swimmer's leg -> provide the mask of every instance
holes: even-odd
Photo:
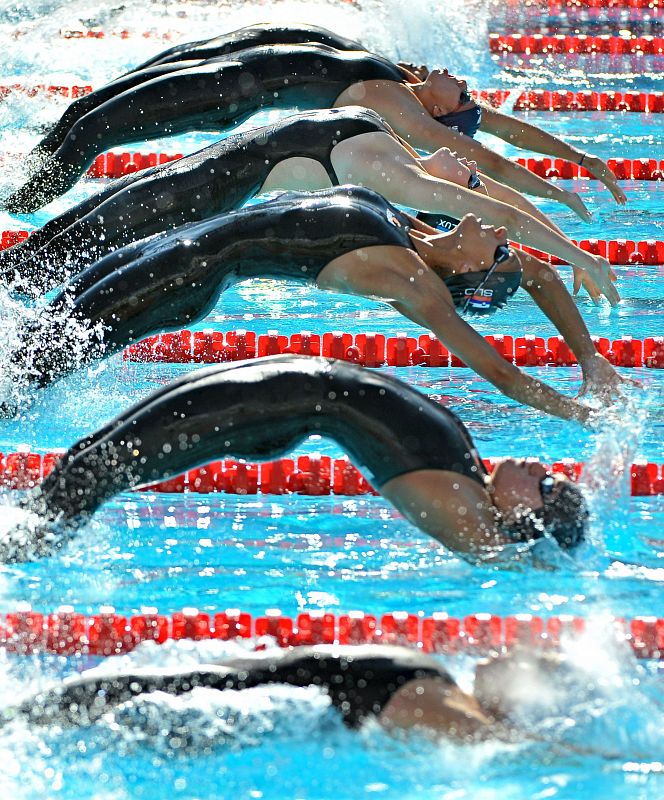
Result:
[[[20,292],[30,296],[36,296],[52,288],[64,279],[67,271],[64,264],[44,264],[46,258],[41,256],[40,251],[60,234],[68,229],[127,187],[140,180],[145,180],[160,168],[156,168],[136,174],[127,175],[110,183],[103,189],[49,221],[41,228],[31,232],[27,239],[12,247],[0,252],[0,281],[6,284],[16,283]],[[58,259],[71,259],[73,255],[78,260],[82,239],[74,251],[67,253],[61,250],[58,254]]]
[[[33,491],[30,505],[44,517],[74,526],[88,517],[106,500],[121,491],[174,476],[205,462],[229,454],[249,458],[274,458],[290,450],[305,436],[316,429],[312,417],[321,406],[320,378],[289,370],[287,357],[282,364],[274,360],[271,368],[250,362],[217,366],[191,373],[122,415],[119,424],[107,426],[108,434],[73,446],[39,487]]]
[[[198,687],[224,688],[225,679],[230,670],[223,667],[212,667],[180,672],[153,674],[140,669],[130,673],[100,675],[88,673],[67,678],[61,685],[45,690],[17,706],[0,711],[0,721],[6,722],[18,718],[24,719],[31,725],[90,725],[95,723],[108,711],[139,696],[159,691],[174,696],[185,694]]]
[[[26,327],[23,337],[23,346],[17,350],[15,360],[22,360],[22,367],[36,376],[35,383],[43,387],[60,377],[103,355],[109,355],[152,333],[180,328],[199,320],[211,311],[221,293],[226,287],[227,265],[220,261],[213,267],[204,259],[196,260],[189,244],[175,240],[154,254],[143,257],[146,242],[142,240],[111,253],[89,267],[67,285],[44,310],[42,318],[36,325]],[[95,335],[84,336],[72,335],[70,320],[77,320],[89,330],[103,331],[103,342]]]
[[[98,203],[88,213],[79,215],[71,225],[56,235],[17,270],[34,291],[41,294],[62,282],[73,262],[76,268],[82,269],[111,251],[151,235],[173,229],[185,223],[202,220],[214,213],[219,213],[237,205],[231,202],[223,203],[211,190],[209,178],[191,170],[166,174],[155,171],[143,178],[135,176],[132,182]],[[235,199],[235,194],[229,192],[226,201]],[[240,201],[246,199],[246,193],[241,193]]]
[[[3,202],[4,208],[13,213],[34,211],[70,189],[98,154],[109,148],[143,139],[174,135],[192,130],[216,128],[236,124],[254,113],[264,100],[257,86],[255,97],[245,98],[241,111],[226,99],[237,92],[237,80],[244,67],[237,62],[224,62],[191,69],[179,69],[171,74],[148,81],[107,101],[75,122],[59,149],[24,185]]]
[[[177,70],[195,66],[200,63],[200,59],[190,61],[181,61],[176,63],[150,67],[139,71],[135,71],[111,82],[87,95],[82,96],[69,105],[60,119],[40,142],[36,145],[28,156],[28,160],[35,158],[42,158],[53,155],[64,142],[73,125],[89,113],[107,101],[116,97],[122,93],[152,79],[167,75]]]

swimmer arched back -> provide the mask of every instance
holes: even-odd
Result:
[[[396,66],[379,56],[357,51],[342,52],[322,46],[283,45],[245,50],[238,54],[211,60],[193,68],[182,69],[140,84],[108,100],[74,123],[62,144],[26,184],[5,201],[4,206],[9,211],[32,211],[71,188],[98,154],[109,148],[146,138],[178,134],[194,130],[224,130],[234,127],[263,108],[286,106],[307,109],[330,107],[346,88],[361,81],[378,80],[403,82],[403,74]]]
[[[207,59],[225,55],[253,47],[280,44],[293,44],[314,43],[323,44],[339,50],[365,50],[364,46],[360,43],[318,26],[296,23],[287,25],[268,23],[251,25],[210,39],[176,45],[154,56],[135,68],[134,71],[161,64],[193,59]]]
[[[243,50],[260,46],[314,43],[325,45],[340,50],[365,50],[361,44],[316,26],[288,26],[267,24],[250,26],[231,33],[200,42],[177,45],[147,61],[119,78],[72,102],[58,122],[40,142],[30,155],[43,157],[53,154],[63,142],[71,126],[85,115],[108,100],[146,81],[167,75],[177,70],[196,66],[206,60],[217,58]]]
[[[338,143],[365,133],[383,133],[390,136],[389,129],[377,114],[367,109],[350,107],[302,113],[288,117],[273,124],[232,136],[182,159],[120,179],[48,223],[18,247],[0,253],[0,270],[7,282],[18,283],[25,294],[40,294],[51,289],[63,280],[72,261],[80,268],[118,247],[161,231],[240,207],[260,190],[276,166],[290,158],[307,158],[320,165],[320,173],[334,186],[340,183],[331,161],[331,153]],[[393,147],[403,150],[395,141]]]
[[[45,555],[62,546],[66,534],[87,520],[105,501],[122,491],[171,477],[213,459],[228,455],[270,461],[290,450],[310,434],[326,435],[338,443],[388,500],[414,524],[450,548],[475,559],[498,556],[506,544],[529,543],[548,534],[557,537],[564,522],[568,525],[558,542],[570,550],[583,539],[586,512],[580,494],[570,503],[572,488],[563,477],[552,480],[544,468],[533,470],[529,462],[502,461],[489,477],[465,427],[453,413],[390,376],[333,360],[284,355],[207,368],[191,373],[158,390],[95,433],[73,445],[42,484],[24,498],[23,506],[42,520],[39,525],[13,527],[0,541],[2,560],[21,561]],[[520,515],[517,529],[510,517],[517,508]],[[532,524],[527,526],[525,508],[531,508]],[[576,528],[577,536],[569,537],[569,527]],[[510,550],[508,558],[520,557]]]
[[[438,234],[397,209],[371,190],[357,187],[340,187],[308,194],[290,192],[273,201],[215,217],[128,245],[96,262],[75,279],[42,311],[40,321],[26,324],[12,358],[21,382],[36,382],[42,386],[98,356],[107,355],[151,333],[178,328],[203,318],[213,307],[222,292],[235,281],[255,277],[273,277],[308,282],[326,290],[384,299],[409,319],[429,329],[465,363],[514,399],[566,419],[586,420],[589,410],[508,363],[455,312],[455,301],[464,311],[466,291],[480,288],[494,310],[518,285],[522,276],[521,258],[526,260],[527,289],[556,325],[564,316],[568,344],[579,357],[587,386],[597,386],[608,401],[618,391],[621,379],[607,361],[598,355],[573,301],[552,267],[506,250],[505,230],[484,225],[468,214],[451,234]],[[103,335],[72,336],[68,328],[73,321]],[[456,300],[446,284],[464,271],[463,293],[455,289]]]
[[[47,519],[73,526],[90,517],[103,502],[121,491],[175,475],[211,459],[229,455],[266,461],[285,454],[311,433],[327,435],[339,443],[379,488],[399,475],[419,469],[447,469],[480,483],[484,468],[463,425],[450,411],[422,397],[418,392],[395,379],[342,362],[293,356],[274,356],[265,359],[210,367],[188,374],[149,396],[92,436],[74,445],[33,495],[30,504]]]

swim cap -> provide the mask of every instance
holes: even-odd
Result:
[[[482,115],[482,107],[475,105],[472,107],[462,111],[456,111],[433,118],[437,121],[466,135],[472,138],[477,132],[481,123]],[[466,103],[471,99],[469,95]]]
[[[506,272],[496,272],[496,267],[508,259],[511,253],[508,247],[500,244],[496,249],[494,264],[487,270],[469,272],[451,275],[443,280],[451,294],[455,307],[464,312],[480,315],[487,315],[503,307],[520,286],[522,274],[522,269]]]
[[[528,510],[520,515],[517,508],[515,519],[503,524],[503,529],[515,540],[525,542],[539,539],[547,535],[553,538],[561,549],[568,551],[577,547],[584,541],[588,517],[588,509],[582,494],[578,487],[569,482],[559,483],[556,494],[543,496],[544,506],[536,510]]]

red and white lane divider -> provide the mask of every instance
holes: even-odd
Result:
[[[480,90],[476,95],[481,100],[495,106],[500,106],[508,100],[513,101],[512,110],[519,111],[535,110],[568,112],[575,111],[620,111],[638,113],[664,113],[664,92],[625,92],[613,91],[601,92],[585,90],[578,91],[566,90],[550,90],[534,89],[517,92],[507,89]]]
[[[636,265],[659,266],[664,265],[664,241],[658,240],[646,240],[642,241],[628,240],[604,240],[590,239],[577,241],[573,240],[582,250],[607,258],[612,265],[632,266]],[[0,231],[0,251],[11,247],[27,239],[30,232],[24,230]],[[521,247],[512,243],[512,245],[531,253],[548,262],[557,265],[567,263],[558,258],[529,247]]]
[[[606,163],[618,180],[628,180],[659,181],[664,180],[664,160],[659,161],[651,158],[628,159],[622,158],[609,158]],[[585,179],[596,180],[595,176],[590,173],[583,167],[563,159],[552,159],[547,157],[527,158],[518,157],[515,161],[541,177],[550,178],[575,179]]]
[[[336,616],[324,611],[303,612],[293,619],[275,608],[255,617],[238,609],[207,613],[191,608],[168,615],[149,609],[138,615],[125,616],[106,605],[96,615],[86,616],[67,606],[50,613],[35,612],[24,604],[19,610],[0,616],[0,646],[11,652],[24,655],[40,652],[68,655],[110,656],[128,652],[144,641],[163,643],[169,640],[242,640],[270,636],[282,647],[322,644],[368,644],[377,643],[415,647],[429,653],[453,654],[462,651],[477,655],[500,652],[515,646],[526,646],[554,650],[560,647],[561,641],[582,635],[589,624],[585,618],[568,615],[542,617],[524,613],[505,616],[477,612],[458,619],[441,611],[430,615],[397,611],[377,616],[358,610]],[[653,616],[637,616],[630,619],[613,618],[607,629],[630,644],[637,658],[656,659],[664,657],[664,619]]]
[[[269,462],[253,463],[231,459],[218,460],[140,490],[152,493],[189,493],[204,494],[223,493],[241,495],[278,495],[294,493],[310,496],[359,496],[377,493],[346,457],[333,459],[329,456],[313,454],[301,456],[295,459],[284,458]],[[27,446],[19,451],[5,455],[0,453],[0,488],[7,490],[25,490],[38,485],[52,470],[65,451],[40,454],[31,452]],[[630,466],[630,491],[632,496],[652,496],[664,494],[664,465],[639,460]],[[579,480],[585,465],[569,458],[547,465],[553,472],[563,474],[573,480]],[[488,471],[492,471],[497,459],[482,459]]]
[[[649,9],[664,8],[664,0],[535,0],[531,7],[543,11],[547,6],[553,14],[558,9],[575,9],[579,10],[606,9]],[[506,5],[521,11],[524,6],[523,0],[506,0]]]
[[[513,34],[489,33],[489,48],[492,53],[502,54],[545,55],[553,54],[566,55],[602,54],[615,56],[628,55],[646,56],[653,55],[664,55],[664,36],[620,36],[608,34],[594,35],[580,34],[576,35],[558,34],[551,35],[539,34]]]
[[[304,331],[288,336],[272,331],[262,334],[244,330],[222,332],[205,329],[198,331],[184,330],[152,336],[130,346],[124,353],[125,360],[143,362],[188,363],[216,363],[281,354],[291,354],[337,358],[370,367],[394,366],[465,367],[464,363],[431,334],[422,334],[418,338],[404,334],[389,336],[378,333],[355,334],[333,331],[321,334]],[[519,366],[573,366],[579,362],[561,337],[492,335],[483,337],[503,358]],[[604,337],[593,337],[597,350],[616,366],[664,369],[664,336],[650,337],[642,340],[624,336],[612,341]]]

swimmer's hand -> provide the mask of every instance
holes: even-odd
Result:
[[[627,204],[627,196],[620,187],[615,176],[606,163],[596,156],[589,154],[585,154],[582,166],[604,184],[609,190],[618,204],[623,205]]]
[[[67,538],[53,524],[45,523],[42,517],[24,508],[9,506],[0,509],[0,563],[20,563],[34,561],[52,554],[63,547]]]
[[[588,222],[592,221],[592,214],[578,194],[574,192],[562,189],[559,197],[560,201],[564,204],[580,217],[584,222]]]
[[[591,256],[598,266],[594,270],[584,270],[574,266],[574,295],[577,294],[582,284],[596,303],[603,294],[612,306],[616,306],[620,300],[620,295],[613,284],[617,279],[617,275],[607,260],[599,256]]]
[[[621,376],[611,364],[601,354],[597,353],[587,362],[582,365],[583,375],[583,383],[577,397],[592,395],[598,398],[603,404],[608,405],[616,401],[622,401],[626,399],[623,389],[630,385],[641,387],[641,383],[635,380]]]

